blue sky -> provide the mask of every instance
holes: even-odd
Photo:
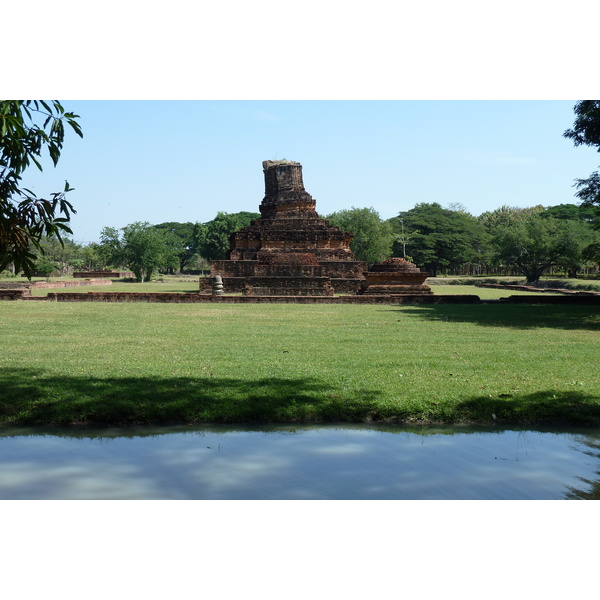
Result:
[[[573,179],[586,176],[598,167],[600,156],[591,148],[576,147],[561,134],[572,125],[574,100],[489,100],[309,101],[127,100],[119,101],[63,100],[64,107],[80,115],[85,138],[69,135],[57,168],[48,166],[40,176],[31,170],[24,180],[39,196],[61,189],[66,178],[75,190],[68,196],[78,211],[71,220],[76,242],[97,241],[103,226],[120,228],[132,222],[209,221],[219,212],[257,211],[264,194],[262,160],[287,158],[302,163],[306,190],[316,199],[319,215],[353,207],[372,207],[388,219],[420,202],[459,203],[474,215],[506,205],[518,207],[575,203]]]

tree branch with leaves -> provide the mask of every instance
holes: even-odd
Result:
[[[575,146],[584,145],[594,147],[600,152],[600,100],[584,100],[576,103],[574,110],[576,117],[573,128],[565,131],[563,135],[565,138],[573,140]],[[600,210],[600,175],[598,171],[594,171],[587,179],[576,179],[574,185],[579,190],[575,195],[582,201],[582,205],[587,206],[597,206]]]
[[[48,198],[39,198],[30,190],[22,186],[22,175],[32,163],[42,172],[42,155],[47,152],[54,166],[58,163],[65,138],[65,125],[69,126],[78,136],[83,137],[80,125],[77,121],[80,117],[71,112],[66,112],[59,101],[13,100],[2,100],[0,104],[0,272],[12,263],[16,271],[22,270],[29,278],[35,267],[36,252],[44,254],[40,242],[44,236],[54,236],[62,243],[62,234],[72,234],[69,224],[71,214],[76,212],[66,196],[72,189],[66,181],[63,191],[51,193]]]

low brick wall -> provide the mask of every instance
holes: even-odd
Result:
[[[112,280],[103,278],[98,278],[94,279],[89,279],[74,281],[67,280],[55,282],[36,282],[32,284],[26,284],[33,289],[47,289],[70,288],[75,287],[98,286],[112,285]]]
[[[99,270],[97,271],[76,272],[72,273],[74,278],[110,278],[117,279],[129,277],[133,277],[134,275],[131,271],[124,272],[108,270]]]
[[[72,281],[74,280],[68,280],[51,282],[43,281],[30,282],[26,283],[20,282],[16,283],[10,282],[3,282],[0,286],[0,292],[4,289],[19,290],[44,289],[54,289],[78,287],[112,285],[112,280],[108,279],[100,278],[98,279],[91,279]]]
[[[0,290],[0,300],[23,300],[34,299],[42,301],[71,302],[111,302],[115,303],[130,302],[165,303],[211,303],[234,304],[256,303],[263,304],[282,303],[305,304],[380,304],[389,305],[412,304],[479,304],[483,303],[577,305],[600,305],[600,295],[578,295],[558,296],[544,295],[512,296],[498,300],[482,300],[476,295],[395,295],[318,296],[214,296],[209,294],[185,293],[100,292],[77,293],[73,292],[50,292],[46,298],[42,297],[37,298],[31,297],[29,290]]]
[[[31,291],[28,289],[0,289],[0,300],[21,300],[25,297],[31,296]]]
[[[308,296],[218,296],[190,293],[149,293],[127,292],[98,292],[78,293],[60,292],[48,294],[48,301],[69,302],[138,302],[161,303],[231,303],[235,304],[252,303],[339,304],[463,304],[473,304],[481,302],[479,297],[474,295],[459,295],[437,296],[433,295],[421,296],[410,295],[404,296],[340,296],[336,297]]]

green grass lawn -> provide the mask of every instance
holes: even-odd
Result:
[[[437,306],[138,304],[0,302],[0,425],[68,424],[239,423],[334,421],[444,422],[600,424],[600,311],[594,306],[444,305]]]

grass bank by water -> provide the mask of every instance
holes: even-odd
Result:
[[[82,424],[241,423],[340,421],[531,423],[600,424],[600,312],[597,307],[457,305],[425,306],[105,304],[7,302],[0,304],[0,425]]]

